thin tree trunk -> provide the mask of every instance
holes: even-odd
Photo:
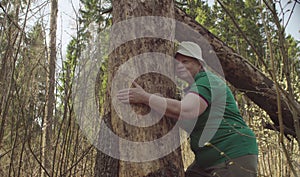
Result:
[[[50,49],[49,64],[48,62],[49,67],[47,81],[47,93],[45,117],[43,121],[43,125],[42,152],[42,164],[44,167],[49,173],[52,177],[51,166],[51,162],[50,160],[52,156],[51,155],[52,147],[51,149],[52,144],[51,143],[53,115],[54,111],[55,99],[55,94],[54,90],[55,86],[55,79],[56,57],[56,39],[57,23],[58,1],[59,0],[52,0],[51,3],[50,29]],[[42,172],[42,177],[46,176],[46,172]]]
[[[6,15],[4,21],[6,21],[5,25],[6,25],[7,30],[4,31],[3,34],[6,38],[5,40],[7,41],[5,47],[5,51],[1,62],[0,75],[0,114],[1,118],[0,129],[0,146],[2,143],[4,135],[4,131],[8,114],[8,109],[11,103],[11,98],[10,100],[13,80],[13,75],[15,68],[15,60],[14,55],[17,56],[18,54],[14,49],[18,45],[19,45],[18,49],[19,49],[21,42],[19,44],[17,43],[19,38],[20,32],[23,29],[19,28],[16,28],[16,26],[11,24],[16,24],[17,21],[18,23],[19,18],[20,8],[20,4],[18,3],[13,7],[14,11],[10,13],[15,13],[13,18]],[[10,6],[8,6],[6,10],[6,13],[10,12]]]

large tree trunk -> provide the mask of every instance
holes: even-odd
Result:
[[[157,149],[146,148],[141,151],[138,146],[129,146],[121,140],[117,147],[118,147],[119,158],[124,160],[117,160],[107,156],[99,151],[97,155],[95,170],[96,176],[123,177],[156,177],[167,176],[180,177],[184,176],[184,171],[180,148],[165,156],[144,162],[143,156],[151,154],[156,154],[164,145],[158,146]],[[120,66],[137,55],[156,52],[173,56],[174,50],[173,43],[164,39],[154,38],[140,38],[136,37],[129,41],[116,47],[112,52],[109,58],[109,65],[108,90],[110,90],[112,82]],[[104,118],[107,125],[120,137],[132,142],[149,142],[160,138],[165,135],[173,128],[174,124],[170,118],[163,117],[157,124],[147,127],[139,127],[128,124],[121,120],[116,111],[112,105],[111,98],[109,98],[105,101],[110,105],[105,107],[111,112],[106,111]],[[173,1],[167,0],[148,0],[144,1],[126,0],[116,0],[112,2],[113,6],[113,23],[115,24],[119,22],[143,16],[160,16],[174,18],[174,8]],[[166,97],[175,97],[175,86],[171,80],[160,74],[148,73],[136,78],[137,83],[141,85],[146,91],[153,93],[159,93]],[[128,37],[128,35],[133,37],[139,35],[134,32],[140,32],[136,28],[146,32],[151,30],[152,26],[142,19],[139,19],[140,26],[133,25],[132,28],[126,27],[119,29],[112,29],[120,31],[114,33],[113,39],[123,39]],[[142,105],[131,105],[136,114],[127,115],[133,120],[138,117],[137,115],[143,115],[149,113],[149,108]],[[160,31],[164,31],[167,34],[175,33],[175,28],[170,29],[170,25],[162,24]],[[163,64],[155,67],[162,67],[173,68],[168,61]],[[148,67],[147,65],[145,66],[134,65],[135,68],[140,71]],[[173,143],[179,140],[179,131],[174,135]],[[128,76],[132,71],[128,70]],[[134,162],[130,161],[129,156]],[[112,143],[111,147],[116,145]]]
[[[210,44],[218,57],[222,67],[226,80],[230,82],[233,86],[245,93],[249,98],[261,108],[266,111],[276,126],[267,125],[267,128],[274,128],[279,131],[278,110],[276,98],[276,89],[273,81],[266,77],[260,70],[256,68],[244,58],[238,54],[236,52],[198,23],[187,15],[185,12],[177,8],[176,9],[176,20],[186,24],[196,32],[202,35]],[[293,115],[286,102],[282,101],[281,103],[284,127],[285,129],[285,133],[292,135],[296,138]],[[188,39],[184,32],[180,31],[182,28],[177,28],[176,35],[177,40]],[[297,101],[293,100],[293,104],[300,110],[300,105]],[[209,51],[203,51],[203,56],[209,56]],[[287,100],[282,93],[281,100]],[[300,116],[298,112],[298,122],[300,118]],[[191,39],[189,40],[193,41],[196,39]]]

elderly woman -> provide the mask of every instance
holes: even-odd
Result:
[[[118,91],[117,98],[124,103],[140,103],[148,105],[156,111],[161,113],[170,118],[177,119],[182,122],[182,128],[185,129],[189,126],[189,120],[197,119],[190,133],[190,140],[191,148],[195,155],[195,160],[186,171],[186,177],[209,177],[213,176],[226,177],[257,177],[257,171],[258,149],[255,135],[243,120],[233,95],[229,88],[223,80],[211,72],[205,69],[206,64],[202,57],[202,50],[196,43],[185,41],[179,44],[175,57],[177,61],[176,70],[177,76],[189,84],[188,91],[181,101],[169,98],[165,98],[157,95],[146,92],[142,87],[135,83],[135,88],[130,88]],[[166,109],[160,105],[166,104]],[[218,91],[223,89],[225,91]]]

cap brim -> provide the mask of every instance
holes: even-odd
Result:
[[[180,49],[176,52],[175,57],[176,55],[176,54],[180,54],[185,56],[193,58],[199,61],[203,64],[205,65],[206,64],[204,60],[203,59],[193,55],[187,50],[182,48],[183,49]]]

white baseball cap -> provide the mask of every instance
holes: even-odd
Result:
[[[178,53],[183,55],[186,56],[194,58],[198,60],[203,64],[205,64],[205,62],[202,57],[202,50],[199,46],[199,45],[193,42],[187,41],[181,41],[183,42],[179,43],[178,49],[176,53],[176,54]]]

